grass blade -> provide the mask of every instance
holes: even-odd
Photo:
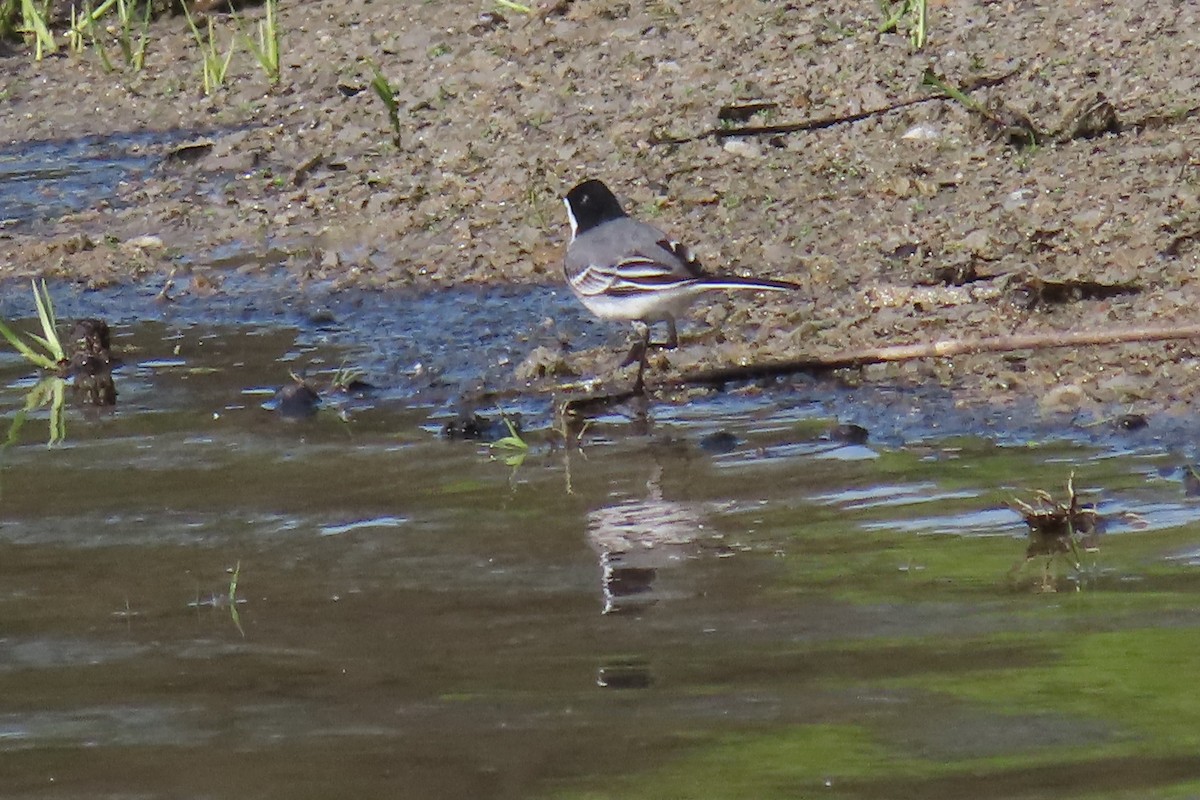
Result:
[[[36,281],[33,282],[33,286],[37,310],[43,333],[43,337],[30,336],[43,346],[54,359],[56,363],[65,360],[65,353],[57,333],[57,321],[54,311],[53,304],[44,279],[41,281],[40,292]]]
[[[28,361],[43,369],[56,369],[57,363],[46,356],[34,350],[27,344],[4,322],[0,320],[0,335]]]
[[[45,54],[51,54],[57,52],[57,44],[46,23],[44,10],[40,12],[34,5],[33,0],[22,0],[22,11],[23,25],[26,32],[33,35],[36,43],[35,54],[35,60],[40,61]]]
[[[393,132],[393,142],[397,148],[401,148],[401,131],[399,115],[399,104],[395,96],[395,89],[373,61],[369,62],[374,74],[370,85],[373,91],[385,106],[389,123]]]
[[[66,437],[65,422],[65,390],[66,382],[60,378],[54,377],[52,381],[50,417],[49,428],[49,439],[46,447],[51,447],[64,441]]]

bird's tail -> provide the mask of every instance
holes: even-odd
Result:
[[[722,290],[752,290],[775,291],[798,291],[804,288],[798,284],[785,281],[769,279],[756,279],[728,276],[704,278],[701,282],[705,289]]]

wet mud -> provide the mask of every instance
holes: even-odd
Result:
[[[154,23],[155,50],[141,74],[105,73],[91,56],[30,61],[6,56],[0,131],[5,162],[34,163],[51,152],[110,148],[117,171],[65,167],[91,176],[91,198],[21,165],[0,174],[3,191],[50,194],[43,212],[12,205],[0,236],[0,267],[12,276],[43,274],[89,286],[165,282],[173,272],[218,287],[230,262],[282,269],[294,279],[370,291],[477,286],[558,286],[566,232],[559,197],[582,177],[603,177],[633,211],[693,244],[706,263],[725,271],[799,281],[808,291],[799,303],[768,297],[715,302],[693,314],[691,344],[651,365],[660,375],[879,345],[961,337],[1189,324],[1193,315],[1200,183],[1200,92],[1194,79],[1196,6],[1112,9],[1108,4],[934,4],[926,49],[915,53],[901,33],[882,33],[874,4],[833,9],[760,3],[620,5],[581,2],[539,7],[531,15],[458,6],[322,2],[283,6],[285,77],[272,89],[245,52],[235,59],[228,86],[212,98],[198,98],[198,54],[181,19],[166,17]],[[1049,411],[1106,413],[1118,406],[1185,414],[1198,386],[1193,346],[1187,341],[1025,352],[862,370],[853,381],[942,385],[978,402],[1038,401]],[[573,340],[518,376],[613,375],[610,349]],[[397,91],[398,137],[370,86],[374,63]],[[928,75],[968,93],[966,103],[929,85]],[[65,90],[87,99],[88,114],[61,100]],[[529,319],[529,329],[562,324],[557,317]],[[723,135],[734,126],[765,129],[751,135]]]

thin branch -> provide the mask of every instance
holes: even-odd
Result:
[[[575,382],[533,387],[534,392],[558,394],[565,399],[564,412],[589,416],[630,400],[691,386],[723,387],[725,384],[798,374],[823,374],[840,369],[854,369],[872,364],[897,363],[928,358],[946,358],[965,355],[1072,347],[1100,346],[1126,343],[1200,339],[1200,325],[1165,328],[1139,328],[1105,331],[1053,332],[1041,334],[943,340],[929,343],[861,348],[823,356],[806,357],[781,361],[715,368],[645,381],[645,392],[640,393],[628,388],[608,391],[592,382]],[[511,386],[504,389],[485,391],[469,399],[475,404],[493,403],[529,392],[531,387]]]
[[[915,105],[954,98],[948,93],[940,92],[935,94],[912,98],[884,106],[846,115],[826,117],[799,122],[770,125],[731,127],[716,127],[697,133],[680,137],[652,135],[648,143],[654,145],[687,143],[707,138],[725,138],[787,134],[822,129],[860,121]],[[978,78],[960,91],[967,93],[1001,84],[1019,72],[1022,67],[1018,67],[1001,75]]]
[[[871,364],[901,362],[929,358],[944,358],[962,355],[1087,346],[1200,338],[1200,325],[1165,328],[1140,328],[1103,331],[1056,332],[1041,334],[943,340],[929,343],[864,348],[828,355],[773,362],[708,369],[653,382],[647,386],[651,390],[693,385],[713,385],[801,373],[822,373],[838,369],[857,368]]]

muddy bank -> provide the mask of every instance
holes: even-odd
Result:
[[[235,55],[229,85],[212,99],[199,96],[199,53],[180,19],[159,20],[144,73],[105,73],[94,57],[4,58],[0,144],[9,159],[28,141],[177,131],[159,141],[130,140],[126,152],[153,158],[153,167],[124,178],[107,174],[93,202],[54,216],[6,223],[0,231],[0,268],[9,277],[39,274],[95,285],[133,281],[159,283],[188,271],[219,287],[221,269],[283,269],[301,280],[358,288],[557,282],[566,229],[558,196],[584,176],[605,178],[632,211],[687,239],[709,268],[800,281],[808,291],[801,302],[731,300],[696,310],[692,343],[655,363],[660,371],[827,352],[882,342],[1193,322],[1200,229],[1200,92],[1195,77],[1200,6],[1116,9],[1104,4],[936,4],[927,48],[915,54],[902,34],[881,34],[874,2],[836,10],[757,3],[564,4],[527,17],[488,7],[349,2],[291,4],[281,10],[285,77],[273,90],[245,50]],[[898,380],[954,387],[975,399],[1038,398],[1048,410],[1112,405],[1182,408],[1197,392],[1195,346],[1183,342],[973,358],[864,369],[849,381]],[[1116,132],[1019,148],[957,101],[935,100],[798,133],[660,143],[711,130],[722,107],[758,100],[776,105],[733,124],[761,125],[846,117],[932,95],[921,79],[929,69],[956,86],[997,79],[971,96],[1050,131],[1101,89],[1117,115]],[[575,372],[607,371],[620,356],[608,347],[581,352],[568,341],[564,359]],[[374,62],[395,88],[401,124],[397,136],[370,85]]]

